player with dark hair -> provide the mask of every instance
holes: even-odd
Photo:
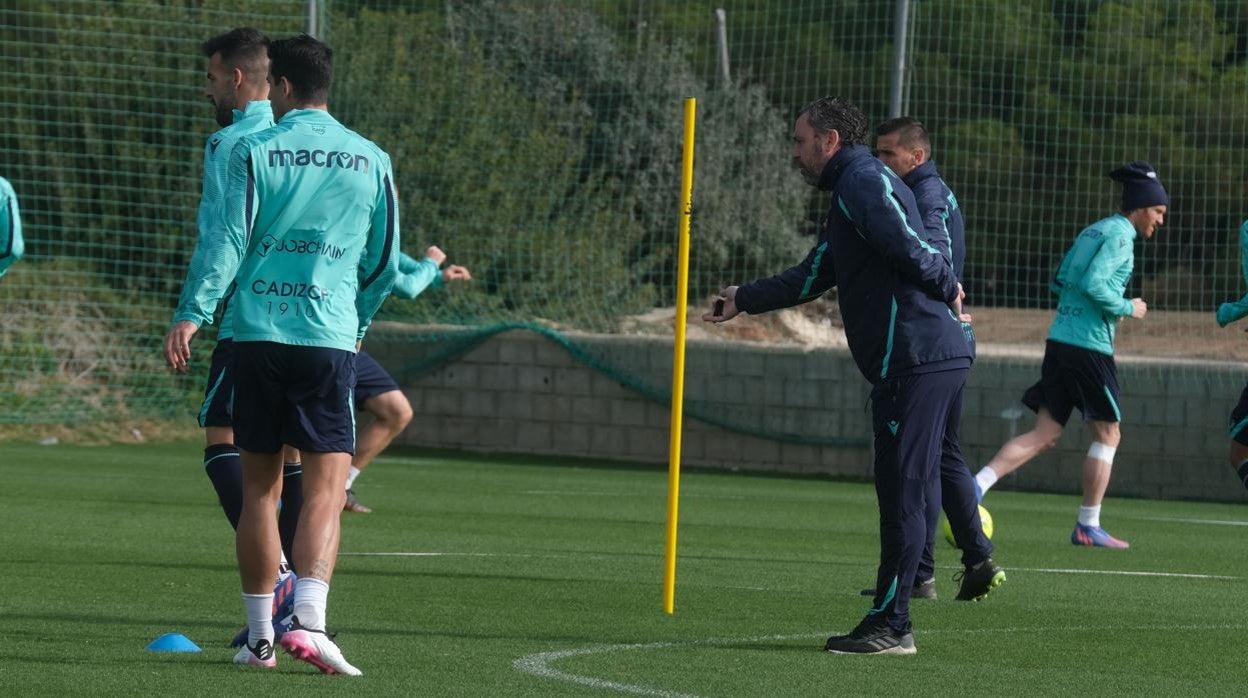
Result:
[[[940,175],[933,160],[930,136],[922,123],[914,117],[904,116],[885,121],[876,128],[875,155],[896,174],[914,194],[927,241],[940,250],[950,262],[958,281],[964,281],[965,237],[963,216],[955,196]],[[941,444],[940,475],[940,496],[928,499],[928,535],[916,575],[912,598],[936,598],[934,549],[941,508],[945,511],[954,539],[963,553],[963,564],[990,556],[994,547],[984,534],[978,514],[978,501],[971,472],[963,456],[958,436],[959,423],[949,424]],[[973,358],[975,349],[973,328],[967,318],[959,318]],[[976,600],[959,594],[958,600]],[[875,590],[864,590],[864,595],[873,594]]]
[[[197,220],[198,235],[172,325],[163,343],[167,364],[182,373],[188,371],[189,339],[202,325],[213,322],[213,310],[225,295],[232,279],[221,271],[229,243],[217,223],[225,206],[226,168],[231,150],[241,137],[273,127],[273,113],[268,97],[268,39],[258,30],[244,26],[205,40],[200,50],[208,61],[204,96],[213,104],[215,120],[222,127],[207,138],[204,148],[204,171]],[[198,421],[205,434],[204,467],[228,521],[237,530],[243,502],[243,480],[240,453],[234,442],[232,402],[234,390],[233,308],[227,297],[223,303],[221,319]],[[284,548],[274,594],[274,621],[289,615],[295,581],[288,564],[302,500],[301,467],[292,453],[285,468],[279,525]],[[240,645],[246,636],[234,638]]]
[[[870,382],[875,446],[875,483],[879,508],[881,550],[875,596],[865,618],[850,633],[829,638],[824,649],[837,654],[912,654],[916,652],[908,606],[920,555],[927,537],[927,501],[938,489],[940,445],[949,427],[958,423],[964,382],[972,359],[959,319],[962,292],[948,259],[924,239],[918,206],[911,191],[863,145],[868,133],[863,112],[841,97],[823,97],[802,109],[792,131],[794,164],[809,183],[830,194],[830,208],[823,219],[816,244],[801,263],[774,276],[722,289],[705,321],[724,322],[743,312],[755,314],[811,301],[835,286],[850,351],[861,373]],[[987,557],[968,568],[963,580],[964,593],[980,597],[998,584],[1005,574]]]
[[[283,444],[298,448],[303,454],[304,500],[292,549],[299,574],[290,628],[279,640],[284,650],[327,673],[360,674],[344,657],[326,630],[327,598],[337,555],[346,476],[355,445],[355,355],[375,313],[389,293],[398,268],[399,225],[390,159],[378,146],[347,129],[329,114],[326,102],[332,78],[332,50],[314,38],[302,35],[270,43],[269,86],[276,127],[242,138],[230,154],[225,214],[220,220],[229,243],[220,273],[233,279],[235,358],[235,437],[243,458],[244,496],[236,547],[250,637],[233,661],[263,667],[275,666],[271,594],[267,582],[278,570],[280,547],[275,515],[281,489]]]

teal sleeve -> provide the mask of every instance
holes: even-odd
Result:
[[[418,260],[405,253],[400,252],[399,257],[399,265],[398,272],[401,274],[409,274],[415,272],[419,267],[420,260]]]
[[[406,255],[402,255],[399,272],[394,282],[393,295],[406,299],[413,299],[431,286],[435,288],[440,287],[442,278],[440,269],[432,259],[426,258],[415,260]],[[408,265],[403,264],[407,260],[411,260],[412,264]]]
[[[1248,293],[1239,300],[1222,303],[1216,311],[1216,316],[1219,326],[1224,327],[1231,323],[1248,316]],[[1248,284],[1248,219],[1241,226],[1239,235],[1241,256],[1241,268],[1246,284]]]
[[[21,230],[21,220],[16,195],[6,181],[0,179],[0,276],[2,276],[12,264],[22,257],[24,250],[24,245]]]
[[[399,268],[400,252],[400,230],[398,210],[393,184],[393,174],[389,162],[385,161],[382,180],[372,218],[367,242],[359,264],[359,291],[356,298],[356,309],[359,322],[357,340],[362,340],[375,314],[391,291]]]
[[[199,327],[212,322],[214,309],[224,294],[232,278],[224,278],[216,273],[221,264],[225,241],[222,236],[221,218],[224,199],[211,202],[208,191],[219,191],[222,195],[227,185],[228,168],[232,158],[214,160],[206,156],[204,177],[206,182],[211,178],[218,184],[214,187],[207,183],[201,199],[197,228],[197,238],[178,304],[173,317],[173,323],[189,321]]]
[[[1114,275],[1123,266],[1132,262],[1132,248],[1131,241],[1125,238],[1111,239],[1105,241],[1089,263],[1086,271],[1080,279],[1077,286],[1093,305],[1105,315],[1112,316],[1125,316],[1131,314],[1134,306],[1130,300],[1123,297],[1122,292],[1113,282]]]
[[[204,271],[200,281],[201,287],[209,290],[198,297],[197,318],[185,318],[194,321],[210,322],[218,303],[235,278],[242,261],[255,217],[256,190],[251,158],[250,143],[245,139],[237,144],[231,153],[226,170],[224,206],[219,207],[219,215],[212,217],[206,234],[213,242],[214,264]]]

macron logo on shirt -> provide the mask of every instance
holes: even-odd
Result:
[[[268,151],[268,167],[299,167],[311,165],[317,167],[347,169],[367,173],[369,166],[369,161],[367,157],[342,151],[309,150],[305,149],[293,150],[278,149]]]

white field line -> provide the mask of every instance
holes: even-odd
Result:
[[[1192,579],[1227,580],[1234,581],[1240,578],[1235,576],[1185,573],[1121,570],[1100,570],[1069,568],[1032,568],[1006,567],[1007,574],[1012,571],[1063,574],[1080,574],[1175,578]]]
[[[371,557],[487,557],[593,559],[624,556],[607,553],[596,553],[579,555],[552,553],[482,553],[460,552],[410,551],[373,551],[369,552],[340,552],[338,556]],[[1235,581],[1241,579],[1237,576],[1155,571],[1125,570],[1105,570],[1070,568],[1036,568],[1006,567],[1007,573],[1012,571],[1054,574],[1080,574],[1166,578],[1197,579]],[[766,587],[753,587],[743,586],[734,588],[753,591],[768,591]],[[961,569],[960,567],[942,566],[942,569]],[[747,557],[739,561],[750,561]]]
[[[1165,517],[1139,517],[1139,520],[1162,522],[1172,522],[1211,525],[1230,526],[1248,526],[1248,521],[1240,520],[1218,520],[1191,518]]]

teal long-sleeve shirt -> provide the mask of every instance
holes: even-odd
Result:
[[[399,260],[399,221],[390,158],[373,143],[344,127],[323,109],[302,109],[289,111],[273,128],[246,136],[234,147],[229,164],[223,233],[229,242],[222,272],[235,279],[232,293],[234,340],[239,342],[262,341],[354,351],[357,340],[362,340],[375,312],[391,291]]]
[[[406,299],[413,299],[429,287],[438,288],[443,284],[441,272],[437,264],[431,259],[426,257],[418,260],[400,251],[398,273],[393,286],[392,295]]]
[[[1248,294],[1238,300],[1222,303],[1217,310],[1216,315],[1219,326],[1224,327],[1231,323],[1248,316]],[[1246,284],[1248,282],[1248,219],[1240,226],[1239,237],[1241,256],[1241,265]]]
[[[204,143],[204,170],[200,202],[197,217],[197,238],[178,305],[172,322],[189,321],[199,326],[212,322],[213,310],[225,294],[233,278],[221,273],[227,245],[220,221],[224,213],[223,208],[226,186],[227,168],[232,150],[242,137],[273,127],[271,103],[267,100],[250,101],[243,110],[233,110],[233,124],[214,132]],[[232,335],[231,305],[226,301],[217,339],[229,339]]]
[[[1135,229],[1125,216],[1115,214],[1090,225],[1080,233],[1064,258],[1051,288],[1059,297],[1057,311],[1048,336],[1050,340],[1081,347],[1112,356],[1117,322],[1122,317],[1131,315],[1133,303],[1123,295],[1133,270]]]
[[[8,268],[22,256],[24,252],[21,223],[16,194],[8,181],[0,176],[0,278],[4,275]]]

